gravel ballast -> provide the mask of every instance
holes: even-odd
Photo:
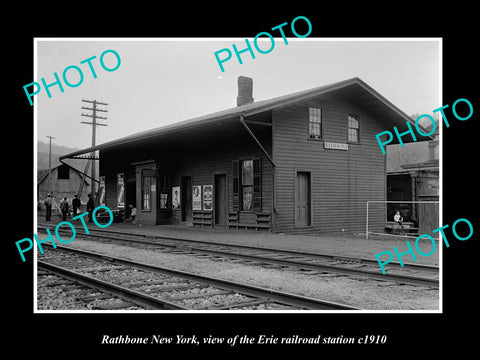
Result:
[[[439,310],[439,293],[438,289],[392,283],[383,281],[376,281],[360,277],[356,278],[332,274],[312,273],[272,268],[256,265],[250,265],[218,259],[214,261],[207,257],[201,257],[189,255],[165,253],[150,250],[136,249],[131,247],[97,242],[91,237],[87,240],[77,239],[68,245],[77,248],[119,257],[126,259],[169,268],[197,273],[203,275],[213,275],[218,278],[259,286],[345,304],[368,310]]]

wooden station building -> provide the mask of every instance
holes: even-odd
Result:
[[[176,224],[180,225],[256,229],[264,229],[276,232],[301,232],[360,231],[365,229],[366,200],[386,200],[386,158],[382,153],[375,137],[377,133],[397,127],[402,132],[408,130],[406,123],[413,120],[358,77],[267,100],[253,101],[253,79],[241,76],[238,80],[237,107],[128,136],[66,155],[60,159],[73,158],[98,150],[100,165],[100,198],[110,209],[124,209],[131,205],[137,208],[137,222],[144,224]],[[383,227],[386,219],[386,208],[374,218]]]

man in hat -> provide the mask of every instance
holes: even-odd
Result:
[[[66,221],[67,215],[68,217],[68,213],[69,207],[68,202],[66,197],[65,196],[60,205],[60,207],[62,214],[62,220],[65,221]]]
[[[80,200],[77,195],[74,195],[74,199],[72,201],[73,214],[72,217],[78,216],[77,215],[77,213],[81,206],[81,204]]]

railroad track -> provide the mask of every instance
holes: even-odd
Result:
[[[39,263],[37,270],[37,293],[38,291],[37,304],[38,310],[63,310],[67,309],[72,310],[139,310],[150,309],[150,307],[142,303],[135,302],[129,299],[112,294],[104,289],[94,285],[90,282],[86,282],[58,271],[53,268]]]
[[[292,268],[314,272],[329,273],[351,276],[425,287],[439,288],[438,267],[415,264],[408,264],[402,268],[399,263],[389,263],[390,267],[385,275],[378,270],[378,264],[375,260],[301,252],[297,251],[270,249],[249,246],[207,242],[206,241],[134,234],[128,234],[112,231],[90,230],[90,234],[86,238],[94,237],[109,241],[126,243],[130,246],[151,248],[155,250],[170,249],[166,251],[182,254],[205,254],[217,257],[240,260],[253,264]],[[81,234],[82,230],[78,230],[76,234]],[[44,229],[39,224],[39,230]]]
[[[45,254],[38,254],[37,263],[39,268],[59,274],[70,279],[102,290],[148,308],[178,310],[359,310],[352,306],[302,296],[250,285],[237,283],[212,277],[145,264],[86,251],[57,245],[56,250],[44,243]]]

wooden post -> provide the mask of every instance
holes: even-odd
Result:
[[[107,110],[97,108],[97,105],[103,105],[107,106],[109,104],[104,103],[94,100],[93,101],[89,100],[81,100],[84,102],[93,104],[92,108],[88,107],[82,107],[82,109],[91,110],[93,114],[80,114],[83,116],[91,117],[93,122],[86,122],[82,121],[81,123],[92,125],[92,147],[94,147],[96,143],[96,126],[107,126],[106,124],[98,123],[97,119],[106,119],[108,118],[97,115],[97,112],[107,112]],[[96,206],[97,205],[96,186],[95,182],[96,176],[96,164],[92,162],[95,157],[95,150],[90,153],[92,164],[91,172],[92,182],[92,195]]]
[[[48,191],[51,196],[52,196],[52,182],[51,165],[51,149],[52,139],[56,139],[55,138],[51,136],[47,136],[45,137],[49,138],[49,189]]]

